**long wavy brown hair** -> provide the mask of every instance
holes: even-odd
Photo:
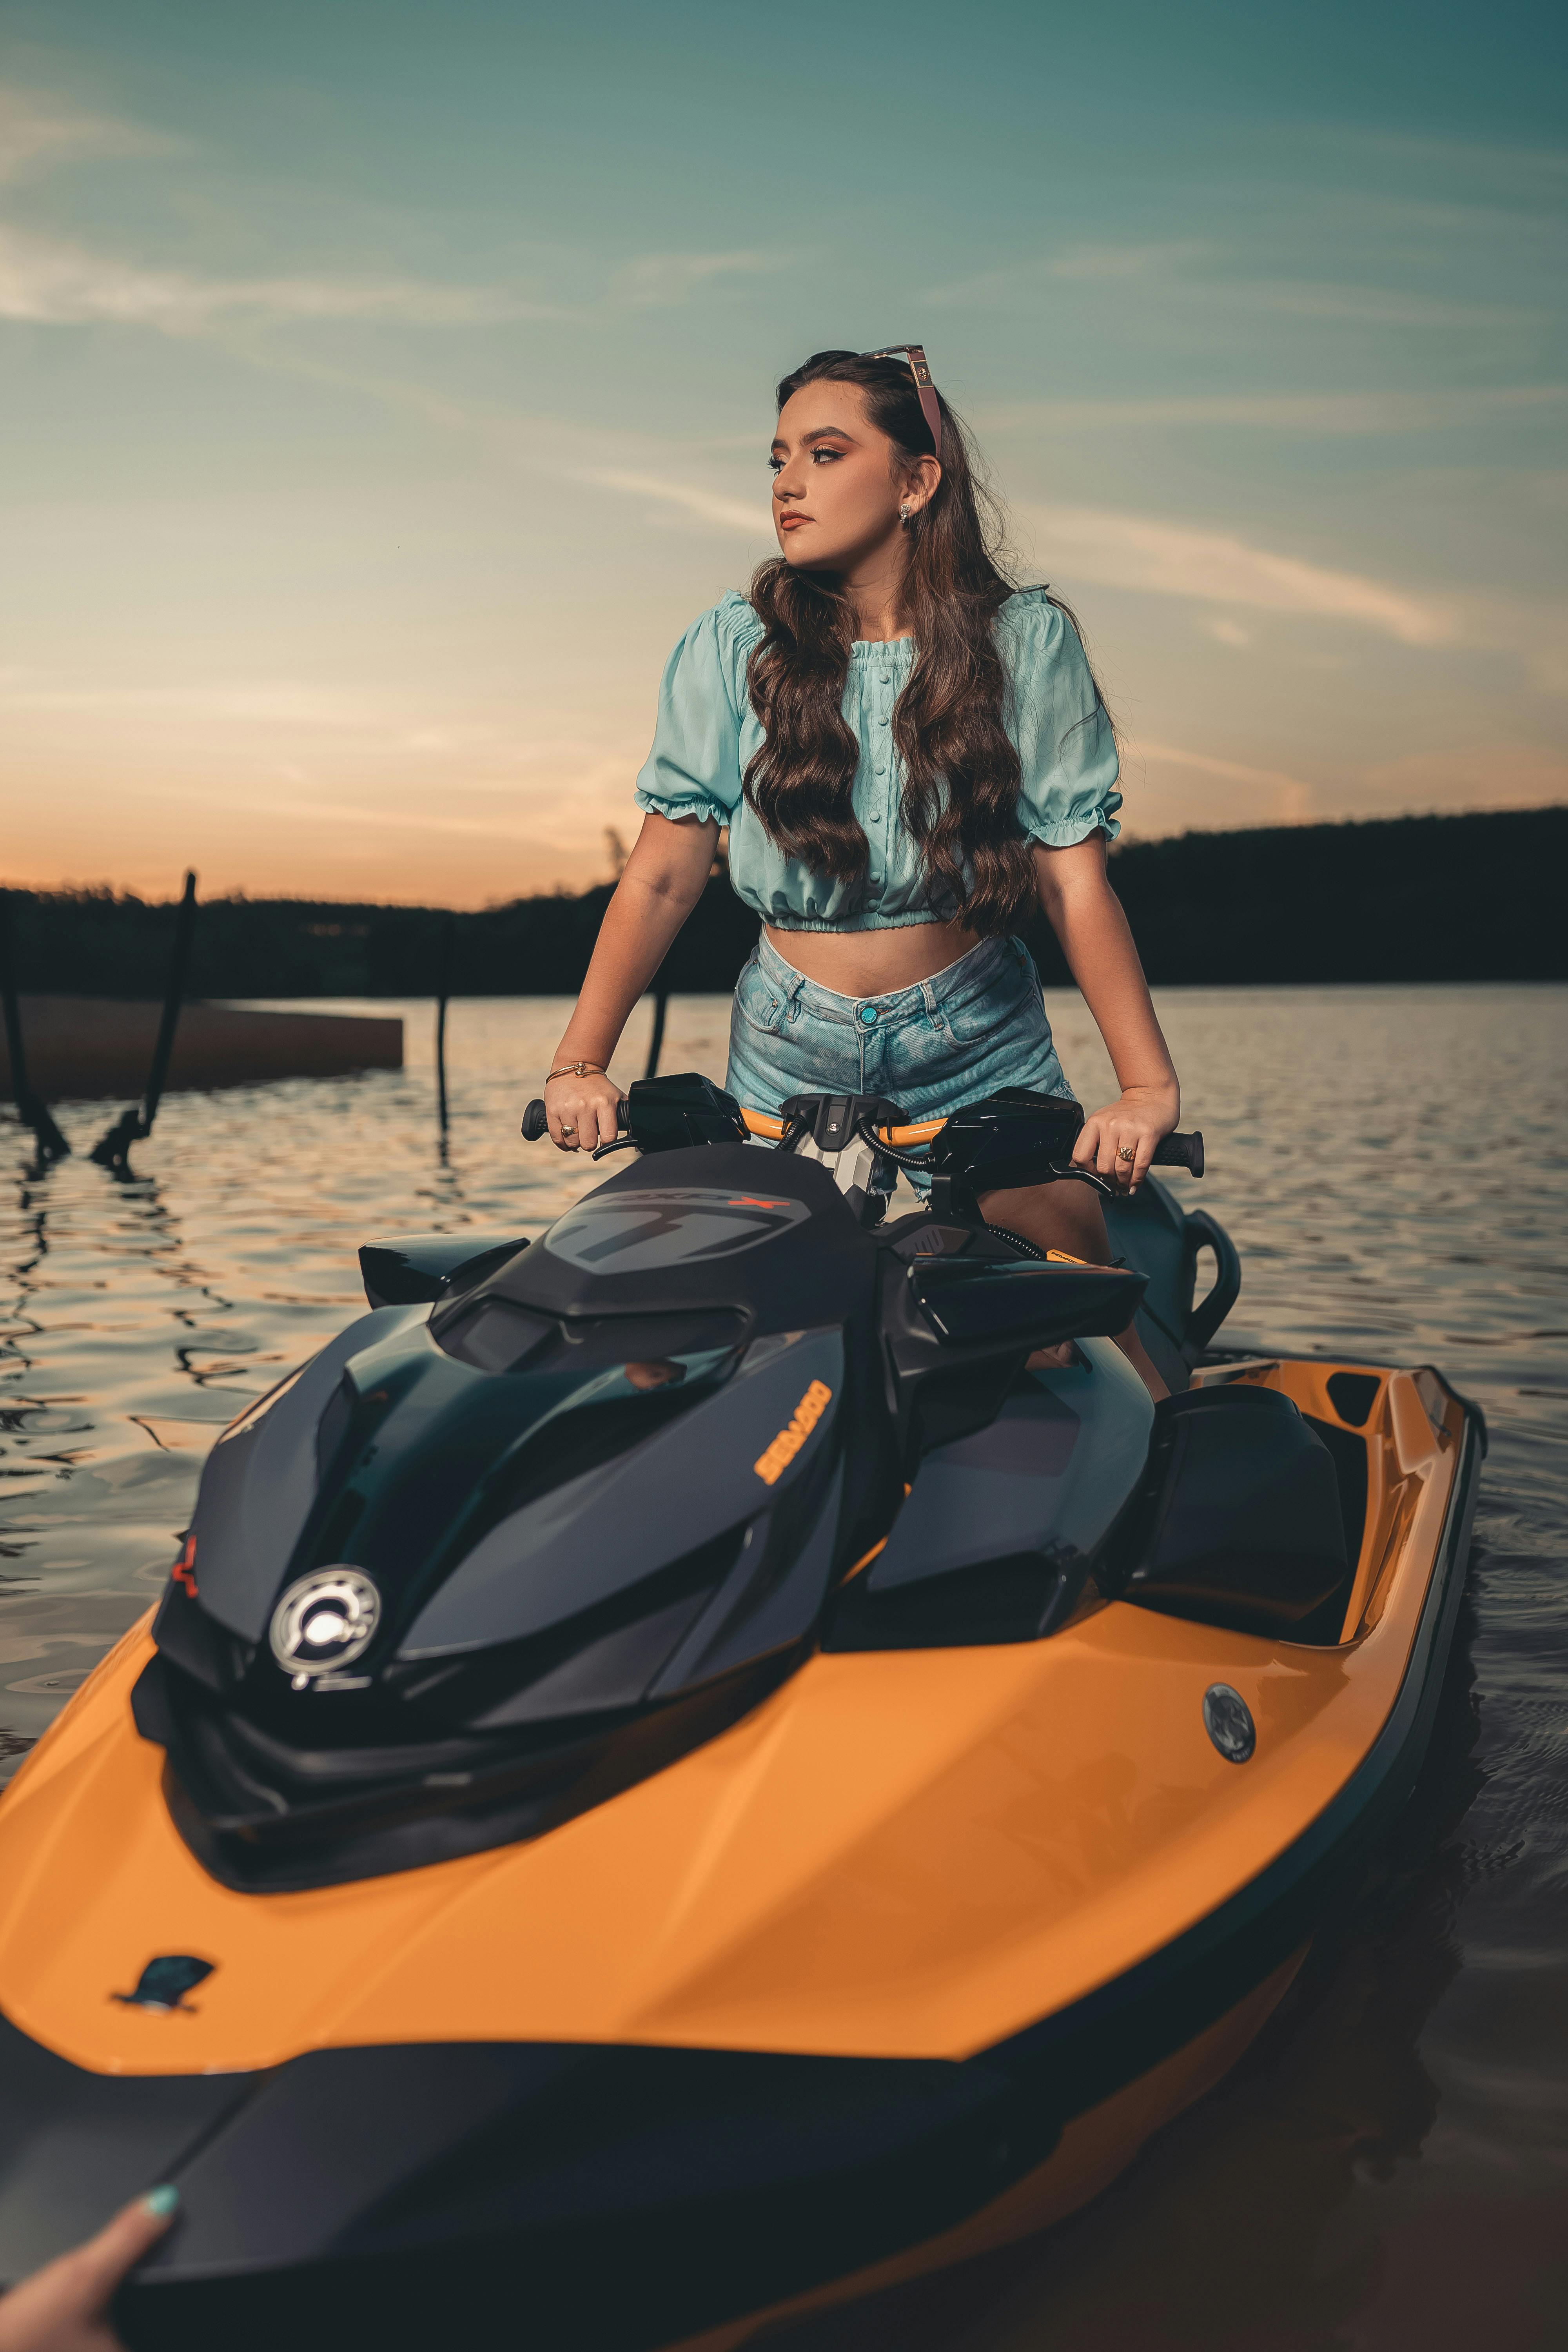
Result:
[[[1004,725],[1007,679],[994,634],[997,614],[1017,584],[1005,568],[1001,510],[979,472],[966,429],[941,395],[942,479],[934,497],[909,526],[912,541],[900,614],[916,643],[915,665],[895,708],[891,731],[904,768],[903,819],[921,850],[932,907],[985,936],[1008,933],[1034,904],[1036,884],[1028,845],[1016,820],[1021,762]],[[745,770],[744,795],[774,842],[814,872],[853,885],[865,880],[869,849],[851,801],[861,751],[842,707],[856,625],[855,609],[835,573],[794,569],[780,556],[757,569],[748,594],[765,628],[749,663],[749,696],[767,740]],[[778,409],[805,383],[826,379],[859,387],[869,423],[890,440],[895,472],[934,450],[909,366],[839,350],[817,352],[777,384]],[[1052,597],[1076,629],[1070,609]]]

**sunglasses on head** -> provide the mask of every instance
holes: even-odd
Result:
[[[935,455],[941,459],[942,440],[941,410],[923,347],[917,344],[904,344],[865,352],[862,356],[868,359],[901,359],[908,364],[913,375],[921,408],[932,437]]]

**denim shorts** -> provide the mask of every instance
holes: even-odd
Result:
[[[1019,939],[987,940],[928,980],[881,995],[848,997],[805,978],[780,956],[763,936],[741,972],[732,1004],[727,1088],[746,1108],[775,1115],[786,1098],[800,1093],[878,1094],[897,1103],[911,1121],[944,1115],[1005,1087],[1022,1087],[1074,1099],[1057,1055],[1033,960]]]

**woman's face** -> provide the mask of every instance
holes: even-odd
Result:
[[[796,390],[780,414],[771,457],[774,472],[773,511],[781,551],[792,567],[850,572],[885,552],[901,536],[900,505],[908,503],[913,511],[925,503],[941,477],[935,459],[925,458],[906,472],[898,467],[893,445],[868,418],[860,386],[817,380]]]

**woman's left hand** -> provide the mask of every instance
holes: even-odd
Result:
[[[1163,1087],[1131,1087],[1125,1089],[1118,1102],[1088,1115],[1072,1155],[1076,1165],[1095,1170],[1125,1194],[1135,1192],[1147,1173],[1155,1145],[1175,1127],[1180,1108],[1179,1097],[1173,1088]]]

